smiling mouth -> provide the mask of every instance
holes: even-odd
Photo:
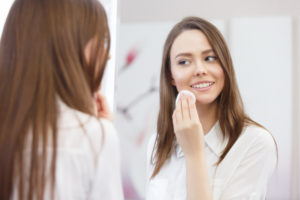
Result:
[[[206,82],[208,83],[203,83],[191,85],[192,88],[200,89],[209,87],[210,86],[214,84],[214,82]]]

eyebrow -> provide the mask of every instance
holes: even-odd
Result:
[[[182,56],[190,56],[193,54],[189,53],[180,53],[176,55],[175,58]],[[202,53],[200,54],[204,55],[202,54],[207,54],[215,51],[211,50],[213,49],[209,49],[202,51]]]

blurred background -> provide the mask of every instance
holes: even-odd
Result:
[[[223,34],[231,51],[239,86],[247,112],[253,119],[266,127],[274,136],[277,141],[279,150],[279,161],[278,168],[271,182],[267,200],[300,200],[300,135],[300,109],[300,95],[300,1],[294,0],[254,0],[250,1],[232,0],[212,0],[208,1],[198,0],[150,0],[100,0],[107,11],[108,15],[112,38],[111,58],[106,70],[102,87],[102,91],[107,97],[116,117],[115,124],[120,136],[122,152],[122,171],[125,196],[127,200],[144,200],[146,177],[146,148],[149,137],[156,132],[156,122],[159,105],[158,92],[162,50],[165,39],[172,26],[184,17],[193,15],[207,19],[216,25]],[[8,12],[13,0],[0,1],[0,34]]]

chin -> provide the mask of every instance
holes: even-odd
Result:
[[[201,105],[209,105],[215,103],[217,98],[197,98],[196,103],[196,104]]]

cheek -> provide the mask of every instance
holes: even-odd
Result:
[[[181,73],[175,73],[171,76],[173,77],[172,84],[173,85],[179,90],[181,90],[187,83],[187,79],[185,75]]]
[[[217,80],[218,80],[220,88],[223,89],[225,80],[225,77],[223,69],[220,67],[216,69],[215,73],[214,73]]]
[[[185,82],[186,78],[183,74],[176,74],[172,77],[174,77],[174,81],[179,84],[180,83],[181,83]]]
[[[187,84],[189,80],[190,76],[190,74],[187,70],[171,69],[172,80],[172,84],[175,86],[179,87]]]

